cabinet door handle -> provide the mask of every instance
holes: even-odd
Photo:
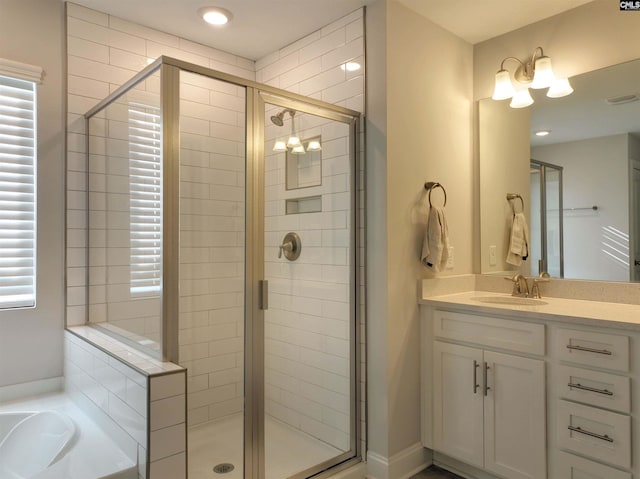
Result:
[[[613,396],[613,392],[610,391],[606,389],[599,389],[581,385],[580,383],[573,383],[569,382],[567,387],[579,389],[600,394],[611,396]]]
[[[475,395],[479,386],[477,382],[477,370],[480,365],[479,364],[475,359],[473,362],[473,391]]]
[[[583,429],[579,427],[576,427],[569,425],[568,428],[571,431],[576,432],[605,441],[612,443],[614,442],[613,438],[611,438],[607,435],[602,435],[586,430]]]
[[[487,362],[484,362],[483,378],[484,388],[484,396],[487,396],[488,394],[489,389],[491,389],[488,385],[488,378],[487,380],[488,375],[488,371],[490,368]]]
[[[576,346],[572,345],[568,344],[570,345],[566,345],[566,348],[572,350],[576,350],[580,351],[606,355],[612,355],[612,352],[608,350],[604,349],[600,350],[601,349],[595,349],[581,346],[577,345]]]

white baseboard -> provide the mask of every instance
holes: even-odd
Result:
[[[35,396],[63,390],[64,378],[62,377],[56,377],[35,381],[0,387],[0,403],[22,399],[26,399]]]
[[[367,458],[367,477],[371,479],[407,479],[426,468],[432,463],[431,456],[431,452],[423,447],[421,443],[417,443],[408,448],[387,458],[372,451],[368,451]]]

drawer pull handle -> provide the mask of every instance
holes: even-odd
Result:
[[[474,394],[476,394],[479,387],[479,385],[477,382],[477,370],[480,365],[475,359],[473,362],[473,390]]]
[[[586,430],[581,429],[583,428],[571,426],[569,424],[568,428],[570,431],[577,432],[583,434],[605,441],[612,443],[614,442],[613,438],[611,438],[607,435],[602,435]]]
[[[591,392],[593,392],[609,396],[613,396],[613,392],[610,391],[606,389],[599,389],[581,385],[580,383],[573,383],[569,382],[567,387],[579,389]]]
[[[606,355],[612,355],[612,352],[608,350],[602,349],[604,350],[590,348],[577,345],[576,346],[570,345],[566,345],[567,349],[580,351],[589,352]]]

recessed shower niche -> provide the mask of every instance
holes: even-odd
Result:
[[[163,56],[88,113],[89,149],[89,323],[137,347],[187,368],[189,479],[208,478],[216,465],[233,464],[227,479],[307,478],[332,467],[359,460],[358,316],[360,303],[359,287],[357,164],[358,113]],[[295,262],[279,256],[283,236],[293,230],[299,235],[303,250]],[[274,142],[294,130],[305,153],[297,154],[274,149]],[[314,198],[321,212],[303,207],[305,214],[287,214],[286,201]],[[284,129],[273,122],[281,114]]]

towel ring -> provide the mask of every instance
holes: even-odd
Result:
[[[442,185],[440,183],[436,182],[426,182],[424,185],[425,191],[426,189],[429,193],[428,198],[429,196],[429,203],[430,207],[432,206],[431,197],[431,193],[433,189],[438,187],[441,188],[444,194],[444,202],[443,207],[446,206],[447,200],[447,196],[446,191]]]
[[[521,203],[521,212],[524,212],[525,207],[524,206],[524,201],[521,195],[516,193],[509,193],[505,196],[508,201],[512,201],[516,199],[520,199]],[[516,211],[514,203],[511,203],[513,213],[516,214]]]

